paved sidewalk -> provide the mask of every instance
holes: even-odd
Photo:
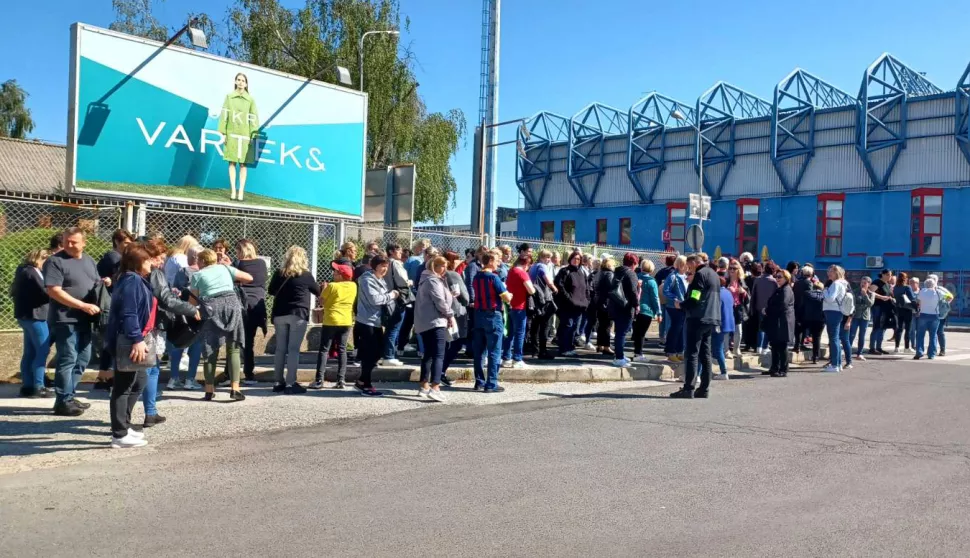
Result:
[[[507,383],[505,393],[487,394],[472,391],[472,383],[457,383],[455,388],[446,390],[448,401],[443,404],[417,398],[414,383],[387,383],[377,385],[387,395],[377,398],[362,397],[353,389],[312,391],[300,396],[273,394],[270,383],[243,389],[248,398],[243,402],[229,403],[227,389],[219,390],[215,402],[204,402],[202,391],[175,391],[163,393],[158,405],[159,412],[169,420],[163,424],[145,430],[150,443],[145,449],[113,450],[109,448],[110,425],[106,392],[88,392],[90,385],[82,384],[80,396],[92,402],[92,408],[80,417],[56,417],[51,414],[52,399],[24,399],[16,397],[18,384],[0,384],[0,474],[68,465],[88,461],[112,459],[155,451],[166,445],[204,438],[249,435],[261,432],[307,427],[329,422],[383,415],[407,410],[440,406],[473,406],[546,399],[564,396],[657,386],[666,383],[657,381],[622,381],[615,382]],[[140,402],[135,409],[135,421],[143,421],[143,407]]]

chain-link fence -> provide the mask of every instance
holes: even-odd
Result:
[[[87,236],[85,252],[97,260],[111,248],[111,234],[123,224],[123,207],[44,202],[0,198],[0,287],[4,296],[0,296],[0,329],[5,330],[17,329],[18,325],[14,317],[13,300],[8,294],[17,268],[23,261],[27,253],[35,249],[48,249],[52,236],[69,227],[78,227],[85,231]]]
[[[360,248],[370,242],[377,242],[383,250],[390,243],[398,244],[403,248],[410,249],[417,240],[428,239],[432,246],[443,252],[451,250],[462,256],[467,249],[476,250],[482,243],[482,237],[478,235],[463,234],[440,231],[413,229],[397,229],[387,228],[380,225],[348,223],[344,228],[344,240],[356,242]]]
[[[650,259],[658,269],[663,267],[664,260],[668,253],[659,251],[642,249],[630,245],[618,246],[591,244],[571,244],[532,238],[502,236],[497,239],[498,245],[506,244],[512,247],[514,252],[515,248],[524,243],[529,244],[535,252],[544,249],[560,254],[564,261],[574,249],[579,249],[585,254],[590,254],[595,257],[601,257],[605,254],[611,255],[614,259],[621,260],[623,255],[630,251],[635,254],[641,259]]]

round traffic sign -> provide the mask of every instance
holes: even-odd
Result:
[[[705,241],[703,229],[699,225],[695,224],[689,227],[686,232],[686,242],[689,248],[693,251],[700,251],[703,249],[704,239]]]

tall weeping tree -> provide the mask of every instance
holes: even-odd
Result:
[[[443,220],[457,187],[449,162],[461,144],[466,130],[466,120],[461,110],[453,109],[444,113],[429,113],[417,90],[418,84],[414,73],[415,57],[407,45],[400,45],[397,36],[381,35],[368,37],[364,47],[364,89],[369,95],[366,165],[371,168],[400,163],[414,163],[417,167],[414,219],[419,222]],[[228,15],[228,54],[240,60],[302,76],[330,82],[335,81],[334,67],[338,65],[350,68],[355,84],[360,84],[358,65],[360,38],[364,32],[374,30],[408,30],[409,19],[402,20],[397,0],[308,0],[301,9],[291,10],[281,6],[277,0],[237,0]]]
[[[15,80],[11,79],[0,84],[0,137],[7,137],[23,139],[34,129],[34,123],[29,109],[26,105],[28,94]]]

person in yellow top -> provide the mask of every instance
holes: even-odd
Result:
[[[331,343],[335,341],[338,349],[338,381],[332,386],[336,389],[344,389],[345,385],[347,364],[347,343],[354,324],[353,308],[357,295],[357,285],[353,281],[353,268],[349,265],[334,262],[331,264],[334,271],[334,281],[326,286],[321,295],[323,307],[323,316],[320,341],[317,358],[317,367],[315,381],[309,385],[310,389],[323,389],[324,379]]]
[[[239,181],[238,200],[243,201],[247,175],[247,166],[255,163],[256,151],[252,144],[259,128],[258,115],[255,102],[248,90],[248,78],[244,73],[238,73],[235,77],[233,91],[226,96],[220,117],[219,130],[224,139],[223,159],[229,163],[228,171],[231,189],[231,200],[237,200],[236,185],[237,166],[239,170]]]

